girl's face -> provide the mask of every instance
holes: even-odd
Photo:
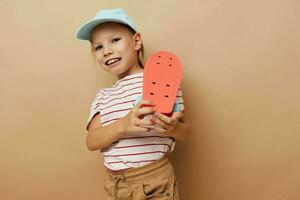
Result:
[[[92,47],[97,61],[105,70],[116,75],[119,79],[124,77],[124,76],[136,73],[144,70],[138,66],[138,60],[137,53],[140,48],[142,43],[141,38],[139,33],[135,33],[135,35],[131,35],[128,29],[124,26],[120,24],[116,23],[105,23],[98,26],[92,31],[91,36]]]

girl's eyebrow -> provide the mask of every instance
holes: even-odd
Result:
[[[96,46],[102,43],[99,41],[97,42],[93,42],[93,45]]]
[[[102,43],[98,42],[93,42],[93,46],[96,46]]]

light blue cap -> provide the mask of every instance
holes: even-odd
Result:
[[[95,17],[88,21],[82,24],[78,30],[77,31],[77,38],[79,39],[86,40],[90,40],[90,35],[93,28],[100,24],[107,22],[115,22],[124,24],[130,26],[133,30],[137,32],[137,30],[136,26],[132,20],[126,13],[123,9],[119,8],[115,8],[117,9],[103,9],[99,11],[98,12]]]

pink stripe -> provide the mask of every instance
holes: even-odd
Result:
[[[156,159],[154,160],[147,160],[133,161],[119,161],[111,162],[107,162],[107,164],[111,164],[122,163],[126,164],[129,163],[135,163],[148,162],[152,162],[158,160]]]
[[[137,82],[125,84],[118,88],[109,90],[105,89],[102,91],[107,92],[108,92],[108,94],[111,92],[117,91],[124,87],[128,85],[133,85],[139,83],[143,83],[143,81],[139,81]],[[105,95],[107,95],[106,93]]]
[[[137,147],[146,146],[159,145],[168,146],[170,149],[170,145],[168,144],[155,143],[152,143],[148,144],[134,145],[126,146],[114,147],[115,149],[128,148]]]
[[[126,103],[134,102],[136,100],[124,101],[124,102],[120,102],[112,105],[105,108],[100,109],[100,112],[101,110],[104,110],[112,107],[116,105],[119,105],[119,104],[125,104]],[[99,103],[96,104],[97,106],[94,109],[96,109],[99,106]],[[98,104],[98,105],[97,105]]]
[[[128,148],[136,147],[147,146],[152,146],[154,145],[159,146],[157,145],[167,146],[168,148],[167,152],[169,152],[171,150],[171,146],[169,144],[165,144],[157,143],[155,144],[148,144],[134,145],[128,146],[114,147],[115,149]]]
[[[112,143],[113,144],[117,143],[122,140],[134,139],[143,138],[148,138],[153,137],[160,138],[164,138],[171,139],[174,143],[175,141],[175,139],[171,137],[156,136],[142,136],[140,137],[136,137],[126,138],[122,138],[117,141]]]
[[[102,125],[103,125],[114,120],[122,119],[120,118],[115,118],[110,120],[109,120],[102,123]]]
[[[123,97],[112,99],[110,101],[103,103],[100,102],[96,104],[97,106],[102,105],[108,104],[109,103],[115,100],[122,99],[123,99],[127,97],[139,94],[139,95],[143,94],[140,92],[135,92],[137,93],[133,93]]]
[[[160,153],[167,153],[163,151],[153,151],[151,152],[145,152],[130,154],[124,154],[110,155],[106,155],[103,157],[112,157],[127,156],[132,156],[145,154]]]
[[[127,108],[129,109],[124,109],[116,110],[100,115],[103,117],[104,116],[112,113],[124,111],[130,110],[133,108]]]
[[[125,92],[140,88],[144,87],[143,86],[139,86],[137,87],[131,88],[127,90],[125,90],[120,93],[112,94],[109,96],[105,98],[100,98],[101,100],[105,100],[111,97],[119,95],[125,93]]]
[[[114,89],[116,87],[121,83],[127,82],[127,81],[139,78],[143,78],[143,76],[136,76],[138,77],[133,77],[121,80],[119,83],[114,86]]]
[[[119,140],[131,139],[144,138],[156,137],[161,138],[168,138],[174,140],[172,137],[164,136],[139,136],[135,137],[127,137],[129,138],[124,137]]]

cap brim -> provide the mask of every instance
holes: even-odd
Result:
[[[82,25],[81,26],[78,30],[77,33],[77,38],[79,39],[86,40],[90,40],[90,35],[93,28],[100,24],[107,22],[114,22],[121,23],[127,25],[129,25],[124,21],[110,18],[107,18],[103,19],[93,19],[89,21],[88,21]]]

